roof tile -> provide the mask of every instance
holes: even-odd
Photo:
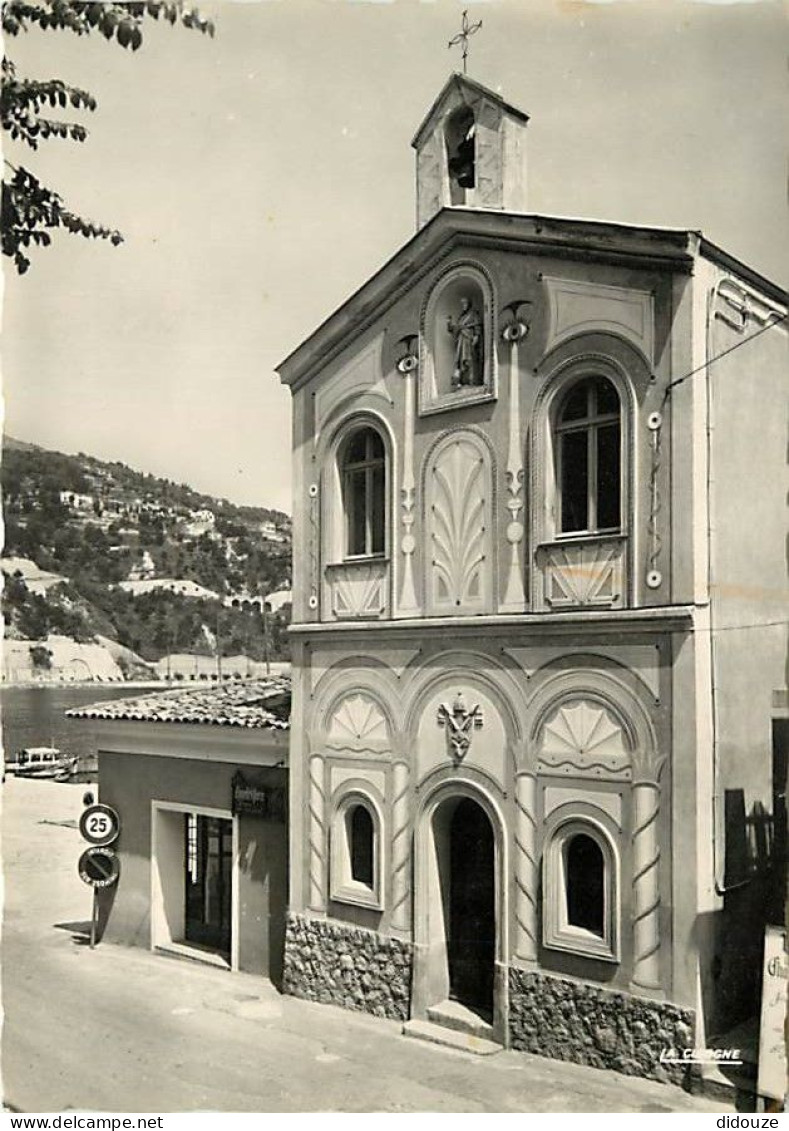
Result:
[[[289,730],[291,686],[289,677],[269,677],[204,688],[180,688],[155,693],[79,706],[66,711],[66,717],[93,720],[114,720],[185,723],[279,730]]]

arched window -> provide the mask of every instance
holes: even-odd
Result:
[[[348,832],[351,879],[372,888],[374,876],[374,829],[372,817],[365,805],[357,804],[348,810],[346,817]]]
[[[365,426],[353,430],[342,445],[339,459],[345,520],[345,557],[362,557],[384,554],[385,548],[386,455],[382,437],[373,427]]]
[[[597,842],[586,833],[579,833],[566,840],[564,846],[566,917],[568,926],[587,930],[602,938],[604,934],[605,906],[605,864],[603,854]]]
[[[621,408],[619,396],[613,384],[605,376],[586,377],[572,386],[561,400],[555,420],[555,453],[557,469],[559,532],[566,533],[617,531],[621,528]]]
[[[381,910],[383,906],[382,859],[382,820],[378,805],[364,792],[354,789],[344,795],[337,805],[332,818],[330,854],[331,900]]]
[[[618,865],[612,832],[603,832],[602,823],[579,815],[565,820],[548,832],[543,863],[543,938],[545,947],[611,961],[619,961],[619,944]]]

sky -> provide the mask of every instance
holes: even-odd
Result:
[[[4,260],[2,371],[6,433],[57,450],[117,460],[236,502],[290,510],[290,398],[275,374],[276,366],[415,232],[413,134],[460,57],[446,45],[460,27],[462,9],[484,24],[470,42],[469,74],[529,114],[528,192],[530,212],[702,230],[708,238],[783,286],[789,262],[785,177],[787,19],[782,3],[697,0],[462,0],[239,0],[198,5],[216,24],[216,37],[146,21],[142,50],[132,53],[96,37],[34,31],[5,45],[21,72],[89,88],[99,102],[96,113],[81,116],[92,133],[84,146],[55,139],[34,155],[7,144],[6,158],[21,160],[80,214],[123,231],[122,247],[60,233],[20,279]]]

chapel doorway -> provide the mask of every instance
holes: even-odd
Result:
[[[449,998],[477,1013],[488,1021],[492,1020],[496,925],[495,914],[495,852],[493,831],[490,820],[479,804],[465,797],[456,804],[449,820],[448,873],[445,886],[448,893],[447,940],[447,961],[449,980]]]
[[[184,817],[185,852],[185,905],[184,938],[187,943],[218,953],[229,960],[231,945],[232,839],[232,820],[187,812]]]

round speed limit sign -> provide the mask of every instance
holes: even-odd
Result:
[[[85,808],[80,817],[79,827],[82,837],[91,844],[95,846],[105,846],[111,844],[117,839],[120,829],[120,822],[117,812],[109,806],[98,804],[94,804]]]

